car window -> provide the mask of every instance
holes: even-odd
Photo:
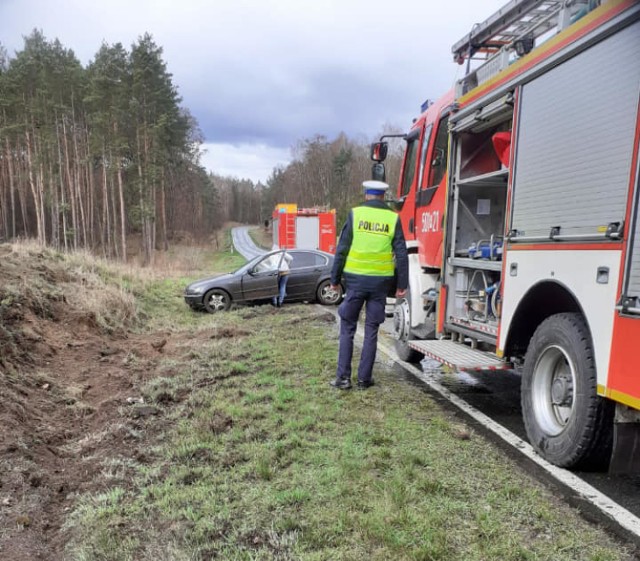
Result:
[[[316,254],[314,254],[315,260],[315,265],[318,266],[324,266],[326,265],[328,261],[327,257],[322,255]]]
[[[434,151],[434,155],[431,166],[432,166],[430,180],[428,184],[431,187],[438,187],[442,180],[446,171],[448,154],[448,114],[441,119],[436,135]]]
[[[263,256],[257,256],[252,259],[234,271],[232,271],[233,274],[242,273],[252,270],[253,270],[262,257]]]
[[[326,262],[325,258],[321,255],[309,252],[296,252],[293,256],[293,260],[290,266],[292,269],[296,269],[308,267],[320,266],[325,264]]]
[[[268,256],[258,263],[256,265],[253,270],[258,273],[263,272],[277,270],[282,256],[282,251]]]

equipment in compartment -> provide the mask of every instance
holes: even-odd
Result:
[[[508,131],[497,132],[492,135],[492,141],[494,149],[502,165],[509,169],[510,163],[510,154],[512,134],[510,130]]]
[[[502,238],[504,227],[506,200],[505,188],[501,185],[489,184],[480,186],[460,186],[456,203],[454,209],[456,213],[456,233],[454,241],[455,256],[477,259],[500,260],[502,253]]]
[[[475,259],[502,260],[503,250],[503,237],[491,235],[490,239],[486,240],[480,240],[474,243],[469,247],[468,254],[470,258]]]
[[[484,259],[494,261],[502,259],[502,253],[506,200],[506,191],[509,175],[509,155],[511,143],[511,123],[512,107],[508,104],[500,105],[499,120],[488,128],[477,130],[478,124],[474,124],[454,135],[455,197],[453,210],[455,214],[454,226],[453,256],[469,258],[476,260]]]
[[[499,316],[500,299],[499,294],[500,281],[492,278],[492,274],[482,270],[476,270],[471,273],[471,279],[469,283],[465,299],[465,305],[467,313],[467,319],[481,322],[496,321]]]
[[[461,267],[456,269],[456,310],[454,317],[475,322],[494,323],[499,319],[501,311],[500,278],[498,273],[479,269],[470,269]]]

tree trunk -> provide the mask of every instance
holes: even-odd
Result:
[[[145,201],[145,184],[142,165],[143,154],[142,149],[139,128],[136,133],[137,138],[138,158],[139,194],[139,198],[141,226],[142,247],[143,253],[143,266],[149,265],[150,261],[150,251],[148,245],[148,221],[146,216]]]
[[[78,249],[78,214],[76,206],[76,199],[74,185],[75,181],[71,173],[69,148],[66,127],[66,119],[63,119],[63,134],[64,146],[65,166],[68,182],[69,194],[69,198],[71,209],[72,233],[73,249]]]
[[[112,225],[111,229],[112,247],[111,255],[120,261],[120,246],[118,242],[118,219],[115,189],[115,182],[113,170],[114,161],[111,152],[109,158],[111,172],[109,174],[109,189],[111,212],[111,221]]]
[[[40,222],[41,220],[40,229],[43,235],[42,244],[47,245],[46,232],[45,208],[44,201],[45,178],[44,176],[44,165],[42,160],[39,165],[39,172],[36,179],[36,183],[38,190],[38,196],[40,200]]]
[[[13,164],[13,157],[8,137],[6,137],[5,140],[6,154],[9,183],[9,187],[11,211],[11,218],[10,235],[12,239],[16,239],[16,227],[15,204],[15,190]]]
[[[111,255],[111,229],[109,208],[108,185],[108,181],[106,163],[106,145],[103,148],[102,160],[103,176],[103,225],[102,232],[103,255],[106,257]]]
[[[87,202],[88,212],[88,223],[89,241],[90,247],[94,247],[95,221],[96,206],[95,199],[94,180],[90,147],[90,134],[86,125],[84,129],[85,141],[85,151],[86,163],[84,167],[85,173],[85,185],[88,190]]]
[[[60,212],[59,204],[58,187],[55,183],[54,179],[53,164],[53,157],[49,161],[49,187],[51,195],[51,208],[50,212],[51,226],[50,224],[51,232],[51,244],[58,250],[60,246],[59,233],[59,210]]]
[[[120,209],[120,223],[121,245],[121,258],[125,263],[127,259],[126,222],[126,213],[124,197],[124,189],[122,175],[122,159],[119,153],[116,162],[117,162],[116,169],[118,185],[118,189]],[[114,136],[115,142],[118,142],[118,129],[117,122],[114,122]]]
[[[32,155],[33,151],[30,133],[27,129],[25,132],[25,136],[27,152],[27,164],[28,180],[31,191],[33,197],[36,215],[37,237],[38,243],[43,244],[44,242],[44,234],[41,230],[41,222],[40,218],[41,210],[39,205],[40,201],[37,191],[33,173],[32,161],[33,161]]]
[[[84,247],[89,247],[89,241],[87,231],[87,222],[85,208],[87,201],[83,200],[80,163],[78,143],[76,128],[75,123],[71,134],[72,135],[74,155],[74,172],[75,192],[77,199],[77,205],[79,212],[79,225],[82,236],[80,241]],[[92,186],[90,186],[90,190],[92,190]]]
[[[61,244],[65,251],[68,251],[67,228],[67,210],[66,205],[65,184],[63,174],[65,168],[64,165],[62,152],[62,148],[60,140],[60,131],[58,130],[57,138],[58,158],[58,164],[60,180],[60,206],[62,234],[62,239]]]
[[[166,199],[166,188],[165,177],[164,172],[162,176],[161,188],[160,211],[162,223],[161,237],[162,239],[162,249],[167,252],[169,248],[168,244],[167,227]]]
[[[121,166],[119,160],[117,170],[118,190],[119,194],[120,210],[121,246],[121,258],[125,263],[127,260],[127,251],[126,228],[126,213],[124,197],[124,191]]]
[[[28,226],[28,218],[27,195],[27,186],[23,181],[22,184],[18,184],[18,195],[20,206],[22,221],[22,233],[25,237],[29,235]],[[26,161],[23,158],[22,162],[22,166],[18,165],[18,172],[19,176],[26,177],[28,174],[28,169]]]

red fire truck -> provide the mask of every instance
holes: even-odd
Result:
[[[334,255],[336,248],[336,218],[335,209],[321,208],[317,207],[309,208],[300,208],[295,204],[277,204],[272,216],[273,232],[273,240],[276,247],[287,249],[297,248],[302,249],[318,249]]]
[[[396,202],[406,236],[410,257],[410,288],[407,298],[395,302],[394,321],[397,354],[404,360],[413,361],[427,355],[457,370],[521,369],[521,406],[528,438],[535,449],[554,465],[580,469],[609,465],[612,472],[637,472],[640,468],[640,354],[633,348],[640,343],[640,246],[639,185],[640,3],[636,0],[583,1],[513,0],[453,46],[454,60],[467,64],[467,73],[444,98],[426,107],[405,138],[407,143]],[[387,145],[384,139],[372,146],[374,178],[382,179]],[[483,60],[473,69],[469,63],[471,58]]]

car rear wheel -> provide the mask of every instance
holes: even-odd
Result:
[[[203,302],[205,310],[209,313],[213,313],[230,310],[232,300],[229,294],[225,291],[221,289],[212,289],[205,294]]]
[[[323,280],[319,285],[316,292],[316,297],[319,304],[326,305],[337,305],[340,301],[342,297],[343,291],[341,286],[339,285],[337,290],[332,290],[330,280]]]

